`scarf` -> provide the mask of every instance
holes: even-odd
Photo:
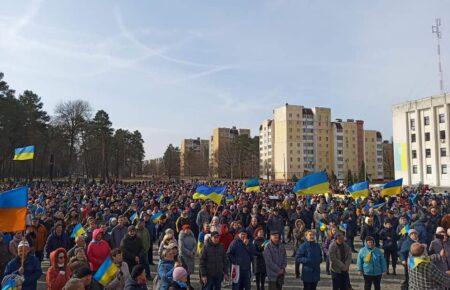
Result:
[[[431,262],[430,258],[425,256],[417,257],[409,256],[408,261],[408,266],[410,269],[414,269],[415,268],[419,265],[423,263],[429,263]]]

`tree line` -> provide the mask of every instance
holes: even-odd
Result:
[[[144,141],[140,132],[113,128],[108,113],[103,110],[98,110],[92,118],[92,109],[88,102],[81,100],[64,101],[56,106],[54,115],[49,115],[43,108],[44,104],[39,96],[31,90],[26,90],[20,94],[10,87],[4,79],[4,74],[0,72],[0,179],[13,178],[73,178],[100,178],[104,181],[132,177],[142,173],[142,168],[144,156]],[[34,159],[27,161],[13,161],[14,149],[28,145],[35,145]]]

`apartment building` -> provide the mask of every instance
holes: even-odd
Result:
[[[383,141],[381,133],[379,131],[371,130],[364,130],[364,139],[365,153],[364,151],[365,159],[365,169],[367,177],[372,181],[384,181],[383,164]]]
[[[403,183],[407,185],[422,183],[434,186],[450,186],[450,180],[448,169],[450,158],[448,153],[449,149],[450,111],[449,100],[446,94],[415,100],[393,106],[393,138],[395,178],[403,178]]]
[[[259,129],[259,148],[260,152],[259,157],[260,155],[260,177],[266,179],[274,179],[274,171],[272,159],[273,157],[273,136],[275,133],[274,131],[273,120],[269,119],[262,122]]]
[[[209,162],[209,140],[202,140],[199,138],[194,139],[186,139],[182,140],[180,148],[180,175],[184,177],[199,176],[208,176]]]

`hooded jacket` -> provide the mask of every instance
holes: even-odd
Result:
[[[368,276],[378,276],[382,274],[387,271],[387,267],[386,262],[384,255],[380,249],[376,247],[371,250],[367,245],[360,249],[357,259],[357,267],[358,271],[362,272]],[[369,260],[368,255],[370,258]]]
[[[87,252],[87,256],[90,263],[90,266],[92,271],[96,271],[110,254],[111,250],[109,244],[104,240],[100,240],[99,242],[97,238],[99,234],[104,232],[100,229],[95,229],[93,232],[93,240],[89,243]]]
[[[50,263],[51,267],[48,270],[46,276],[47,289],[52,290],[61,290],[65,285],[70,278],[72,273],[70,268],[67,266],[68,260],[66,250],[62,248],[58,248],[50,254]],[[65,257],[64,263],[62,266],[58,265],[58,257],[60,253],[63,253]]]

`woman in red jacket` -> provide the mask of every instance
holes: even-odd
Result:
[[[50,262],[51,266],[48,270],[46,276],[47,289],[52,290],[61,290],[65,285],[70,278],[72,274],[71,269],[67,265],[68,263],[68,259],[66,251],[64,248],[59,248],[54,251],[50,253]]]
[[[103,238],[103,229],[95,229],[93,232],[93,240],[89,243],[87,252],[87,256],[90,264],[91,270],[95,272],[102,264],[109,255],[111,250],[109,245]]]

